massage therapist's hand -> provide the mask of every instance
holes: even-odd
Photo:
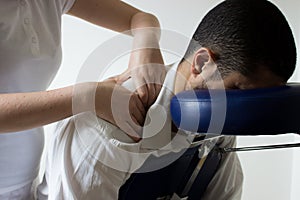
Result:
[[[97,115],[101,118],[106,120],[114,124],[119,127],[130,136],[133,140],[138,141],[141,137],[142,125],[144,124],[145,114],[146,112],[142,102],[137,93],[133,93],[120,85],[116,84],[114,80],[109,80],[102,82],[98,83],[97,90],[95,98],[95,102]]]
[[[133,40],[133,46],[127,72],[118,77],[118,83],[121,83],[131,77],[135,83],[139,95],[143,103],[147,107],[153,103],[157,96],[161,88],[161,83],[165,75],[164,67],[159,68],[149,64],[153,63],[158,64],[163,64],[163,60],[159,49],[160,31],[160,25],[158,19],[152,14],[143,12],[126,4],[124,1],[112,0],[107,1],[101,0],[77,0],[75,5],[72,8],[69,13],[70,14],[86,20],[106,28],[132,36]]]
[[[148,28],[150,29],[142,29],[134,31],[134,40],[133,49],[130,56],[129,66],[127,70],[119,76],[115,78],[118,83],[122,83],[131,77],[136,85],[137,92],[143,103],[145,107],[149,107],[155,100],[159,93],[161,89],[166,73],[162,56],[159,47],[158,43],[159,39],[159,29]]]

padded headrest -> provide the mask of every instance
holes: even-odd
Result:
[[[179,93],[172,98],[170,108],[173,121],[176,126],[181,129],[193,132],[232,135],[269,135],[287,133],[294,133],[300,131],[300,84],[288,84],[284,86],[266,88],[243,90],[192,90]]]

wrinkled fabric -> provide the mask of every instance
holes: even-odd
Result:
[[[42,183],[38,188],[38,195],[39,199],[98,199],[102,199],[109,200],[118,199],[119,188],[123,185],[133,172],[140,168],[148,157],[152,155],[159,157],[171,152],[179,152],[180,150],[188,148],[194,136],[185,132],[171,133],[171,119],[169,110],[170,100],[173,95],[174,83],[178,62],[168,72],[162,89],[156,101],[150,108],[146,117],[146,122],[147,126],[143,129],[143,139],[139,142],[135,142],[117,127],[103,120],[98,118],[92,113],[83,113],[63,121],[58,124],[54,137],[49,147],[47,158],[46,172]],[[230,155],[222,161],[226,164],[219,169],[228,174],[236,174],[235,169],[226,167],[227,162],[231,156]],[[227,179],[219,180],[220,173],[215,179],[219,181],[218,192],[224,185],[237,184],[236,179],[228,182]],[[231,145],[235,138],[218,137],[213,140],[223,143],[227,141],[226,145]],[[154,165],[152,169],[147,168],[148,171],[164,167],[177,159],[163,161],[163,165]],[[241,167],[237,158],[234,163],[229,163],[233,166]],[[215,189],[213,185],[209,184],[208,191]],[[130,89],[130,83],[126,83],[124,86]]]

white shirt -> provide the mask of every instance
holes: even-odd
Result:
[[[56,74],[61,62],[61,17],[63,13],[67,12],[75,0],[1,0],[0,6],[0,93],[9,93],[28,92],[45,90],[49,85]],[[0,199],[6,198],[9,194],[16,193],[16,190],[30,184],[36,176],[38,172],[40,157],[43,149],[44,139],[42,127],[37,129],[29,130],[16,133],[0,134]],[[29,193],[28,189],[23,196],[25,197]]]
[[[144,139],[137,143],[131,140],[125,133],[115,126],[105,121],[98,118],[93,113],[84,113],[65,120],[59,123],[48,149],[46,170],[43,182],[38,188],[38,195],[39,199],[48,199],[52,200],[99,199],[111,200],[118,199],[119,188],[123,185],[133,172],[141,167],[141,166],[150,155],[159,156],[163,155],[171,151],[176,152],[189,146],[191,138],[183,133],[177,133],[175,137],[171,137],[171,119],[169,110],[170,100],[173,95],[174,83],[176,73],[177,65],[174,65],[168,72],[164,84],[156,101],[150,108],[146,117],[146,125],[149,121],[149,124],[143,128],[143,135]],[[228,188],[234,188],[236,177],[240,178],[239,174],[232,172],[232,175],[237,175],[223,180],[223,184],[219,184],[222,191],[228,180],[234,180],[229,183]],[[154,170],[164,167],[172,162],[177,158],[171,158],[171,160],[165,160],[163,165],[160,163],[147,168],[147,170]],[[240,168],[238,160],[232,164],[228,171]],[[234,192],[239,191],[239,186]],[[127,83],[125,87],[130,88]],[[230,145],[226,139],[227,145]],[[213,186],[211,190],[215,189]]]

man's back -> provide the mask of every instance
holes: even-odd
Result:
[[[121,130],[115,126],[97,117],[92,113],[83,113],[70,118],[59,123],[52,140],[47,157],[47,163],[45,176],[43,182],[38,189],[38,194],[41,199],[47,198],[52,199],[118,199],[118,193],[120,188],[130,176],[134,172],[141,167],[150,155],[158,157],[173,152],[178,152],[189,147],[189,143],[186,135],[177,134],[171,139],[171,121],[169,109],[170,100],[173,95],[174,86],[178,63],[168,71],[164,85],[156,101],[150,108],[147,114],[146,121],[146,125],[143,131],[143,138],[140,142],[135,142]],[[222,159],[222,163],[216,175],[207,189],[207,199],[217,196],[220,197],[219,192],[223,190],[223,185],[227,185],[231,189],[223,194],[224,199],[231,197],[238,200],[241,196],[242,174],[238,158],[235,154],[230,154]],[[235,137],[228,137],[220,140],[219,145],[233,146],[235,142]],[[158,165],[161,169],[176,160],[173,159],[162,165]],[[157,164],[156,166],[153,170],[157,170]]]

